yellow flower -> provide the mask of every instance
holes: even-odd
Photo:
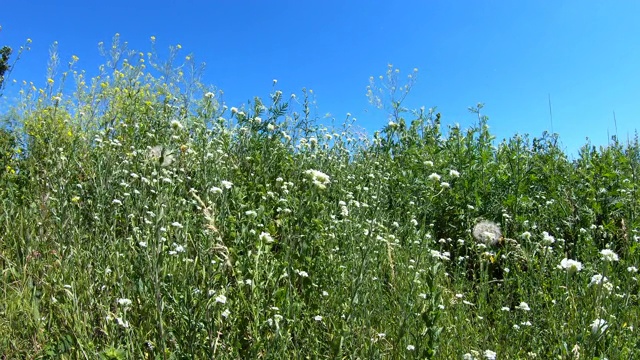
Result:
[[[54,84],[54,80],[52,78],[48,78],[47,81],[48,83],[52,85]]]

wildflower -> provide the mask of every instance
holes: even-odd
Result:
[[[441,177],[441,176],[436,173],[433,173],[428,176],[428,178],[429,180],[434,181],[440,181]]]
[[[118,199],[114,199],[112,202],[112,204],[118,205],[122,205],[122,201]]]
[[[627,268],[627,271],[631,273],[637,273],[638,271],[638,270],[635,266],[631,266]]]
[[[496,245],[502,236],[501,231],[498,225],[492,222],[488,221],[482,221],[475,225],[473,231],[473,235],[476,239],[476,240],[484,243],[487,245]]]
[[[415,346],[413,345],[408,345],[406,349],[409,351],[413,351],[415,350]]]
[[[121,298],[117,300],[118,304],[124,307],[127,307],[131,305],[132,303],[131,299]]]
[[[600,251],[600,253],[602,256],[602,260],[611,262],[618,261],[619,259],[618,255],[616,253],[609,249],[604,249]]]
[[[221,314],[221,316],[225,317],[223,318],[229,318],[227,317],[231,314],[230,313],[229,309],[225,309]]]
[[[495,360],[497,355],[496,352],[489,350],[485,350],[483,354],[486,359],[489,360]]]
[[[414,218],[413,217],[410,221],[411,225],[416,226],[418,225],[418,223],[416,219]]]
[[[551,244],[555,243],[555,238],[548,233],[549,232],[543,231],[543,237],[542,242],[546,244]]]
[[[530,311],[530,309],[529,305],[525,302],[521,302],[516,308],[524,311]]]
[[[608,327],[606,320],[602,319],[595,319],[591,324],[592,335],[593,334],[595,335],[599,333],[604,333]]]
[[[432,167],[434,165],[433,161],[428,160],[429,161],[425,161],[423,164],[427,166]]]
[[[214,96],[214,93],[212,92],[208,92],[204,94],[205,97],[210,99],[211,98],[215,97]]]
[[[263,232],[259,235],[259,239],[262,241],[266,241],[264,242],[270,243],[274,242],[274,240],[269,233],[265,232]]]
[[[210,192],[215,193],[213,194],[218,194],[222,193],[222,189],[218,187],[213,186],[210,190]]]
[[[248,216],[255,217],[257,216],[257,212],[253,210],[247,210],[249,211],[245,211],[245,215]]]
[[[148,245],[148,243],[143,241],[140,241],[139,244],[140,247],[146,248]]]
[[[441,182],[440,186],[443,188],[450,188],[450,184],[447,182]]]
[[[129,322],[125,321],[121,318],[119,317],[117,317],[115,318],[118,325],[123,327],[125,328],[129,328]]]
[[[470,353],[465,353],[463,356],[463,360],[475,360],[475,357]]]
[[[221,294],[221,295],[216,296],[215,301],[222,304],[225,304],[227,300],[226,296]]]
[[[589,284],[589,286],[596,285],[598,285],[602,283],[606,283],[608,282],[608,278],[600,274],[596,274],[594,275],[593,275]]]
[[[578,261],[565,258],[564,258],[558,266],[559,269],[564,269],[568,271],[569,273],[573,273],[578,272],[582,270],[582,263]]]
[[[451,169],[449,173],[450,175],[451,176],[456,178],[460,176],[460,174],[457,170]]]
[[[326,174],[320,171],[312,169],[310,169],[305,171],[305,174],[309,176],[314,184],[315,185],[321,189],[325,189],[327,185],[331,182],[330,177]]]
[[[521,238],[523,238],[525,240],[529,240],[531,237],[531,233],[527,231],[526,231],[521,234]]]
[[[316,315],[314,318],[315,321],[322,321],[323,319],[323,317],[319,315]]]
[[[183,128],[183,126],[180,122],[180,121],[174,119],[174,120],[171,121],[171,128],[173,128],[175,130],[179,130]]]
[[[308,273],[306,271],[296,270],[296,271],[298,274],[300,276],[304,278],[305,278],[309,277]]]

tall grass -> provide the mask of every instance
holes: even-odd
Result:
[[[546,134],[536,138],[519,135],[497,143],[479,106],[472,109],[479,119],[470,129],[443,125],[443,117],[430,108],[410,112],[401,105],[415,78],[402,87],[399,73],[390,67],[381,81],[371,80],[369,99],[389,111],[389,124],[372,137],[358,133],[349,115],[340,127],[328,128],[311,116],[309,92],[288,99],[275,86],[267,99],[257,98],[239,108],[227,108],[216,91],[198,82],[200,71],[191,57],[176,65],[180,47],[172,47],[168,63],[126,50],[115,37],[100,75],[90,79],[74,69],[75,57],[63,73],[55,74],[56,55],[45,88],[23,88],[21,102],[5,117],[9,120],[1,133],[0,218],[0,262],[2,270],[0,312],[0,353],[7,358],[167,359],[172,358],[539,358],[638,358],[638,306],[640,146],[637,138],[625,145],[614,139],[608,148],[585,145],[573,161],[559,148],[557,136]],[[385,88],[394,90],[384,102]]]

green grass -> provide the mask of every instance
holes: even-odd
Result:
[[[384,109],[383,94],[391,122],[372,137],[360,134],[349,115],[341,126],[327,127],[313,117],[311,93],[304,91],[299,98],[287,98],[275,86],[267,99],[256,98],[239,109],[225,107],[218,92],[197,82],[198,68],[190,57],[184,64],[161,64],[120,50],[116,39],[100,75],[90,80],[72,68],[56,75],[41,89],[25,87],[0,134],[0,269],[0,354],[8,358],[96,359],[265,358],[392,358],[483,359],[495,351],[498,359],[623,359],[640,357],[638,286],[640,223],[640,146],[637,138],[625,145],[614,139],[608,147],[584,146],[575,160],[568,159],[554,134],[533,138],[521,135],[496,143],[478,106],[478,124],[468,129],[442,125],[441,115],[432,110],[407,111],[401,104],[415,78],[402,87],[398,73],[390,67],[380,83],[371,82],[369,97]],[[492,239],[492,227],[475,231],[487,241],[475,240],[473,228],[484,220],[500,225],[501,234]],[[580,271],[560,267],[564,258],[581,262]],[[175,60],[180,48],[175,47],[169,58]]]

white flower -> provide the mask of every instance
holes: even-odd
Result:
[[[229,181],[224,180],[222,181],[221,182],[221,186],[225,188],[226,189],[230,189],[233,185],[233,183]]]
[[[147,242],[141,241],[139,243],[140,248],[141,247],[146,248],[148,246]]]
[[[413,217],[410,221],[410,222],[413,226],[417,226],[418,224],[417,220],[414,218]]]
[[[316,315],[314,318],[315,321],[322,321],[323,319],[323,317],[319,315]]]
[[[524,311],[530,311],[530,309],[529,305],[525,302],[521,302],[516,308]]]
[[[306,271],[296,270],[296,271],[298,274],[300,276],[304,278],[305,278],[309,277],[308,273]]]
[[[567,270],[567,271],[571,273],[578,272],[582,270],[582,263],[578,261],[565,258],[561,261],[561,262],[558,268]]]
[[[230,313],[229,309],[225,309],[221,314],[221,316],[226,317],[224,318],[229,318],[227,317],[231,314]]]
[[[473,235],[476,240],[484,243],[487,245],[496,245],[502,236],[500,228],[497,224],[489,221],[482,221],[475,225],[473,231]]]
[[[183,227],[183,225],[178,222],[173,222],[171,225],[177,228],[178,228],[182,229]]]
[[[409,351],[413,351],[415,350],[415,346],[413,345],[408,345],[406,349]]]
[[[443,188],[450,188],[450,184],[447,182],[441,182],[440,186]]]
[[[315,185],[320,188],[323,189],[331,182],[330,177],[326,174],[320,171],[312,169],[310,169],[303,172],[308,176],[309,176],[314,184]]]
[[[257,216],[257,212],[252,210],[247,210],[249,211],[245,211],[245,215],[248,216],[255,217]]]
[[[112,202],[112,204],[118,205],[122,205],[122,204],[121,200],[118,199],[114,199]]]
[[[225,295],[218,295],[217,297],[216,295],[215,301],[219,303],[225,304],[227,300],[227,299]]]
[[[618,255],[616,253],[609,249],[604,249],[600,251],[600,253],[602,256],[602,260],[608,261],[611,262],[618,261],[619,259]]]
[[[133,302],[129,299],[125,298],[121,298],[117,300],[118,304],[122,306],[127,307],[131,305],[132,303]]]
[[[211,192],[215,194],[219,194],[222,193],[222,189],[218,187],[214,186],[210,189],[210,193]]]
[[[597,274],[593,275],[589,284],[589,286],[596,285],[598,285],[602,283],[606,283],[608,282],[608,278],[603,276],[600,274]]]
[[[542,238],[543,243],[547,244],[551,244],[555,243],[555,238],[548,233],[549,232],[543,231],[543,240]]]
[[[129,322],[125,321],[121,318],[119,317],[117,317],[115,318],[118,325],[123,327],[125,328],[129,328]]]
[[[433,173],[428,176],[428,178],[429,180],[434,181],[440,181],[441,177],[440,175],[436,173]]]
[[[463,360],[475,360],[476,358],[470,353],[465,353],[463,356]]]
[[[259,235],[259,239],[262,241],[266,241],[264,242],[270,243],[274,242],[274,240],[269,233],[265,232],[263,232]]]
[[[212,98],[214,97],[214,93],[212,92],[208,92],[203,95],[207,98]]]
[[[451,177],[456,177],[456,178],[460,176],[460,174],[457,170],[451,169],[449,173]]]
[[[637,273],[638,271],[638,270],[635,266],[631,266],[627,268],[627,271],[631,273]]]
[[[486,359],[489,360],[495,360],[497,355],[496,352],[489,350],[485,350],[483,354]]]
[[[593,334],[604,333],[608,327],[606,320],[602,319],[595,319],[591,324],[591,329]]]
[[[183,125],[177,120],[172,120],[171,123],[171,127],[174,129],[178,130],[183,128]]]

